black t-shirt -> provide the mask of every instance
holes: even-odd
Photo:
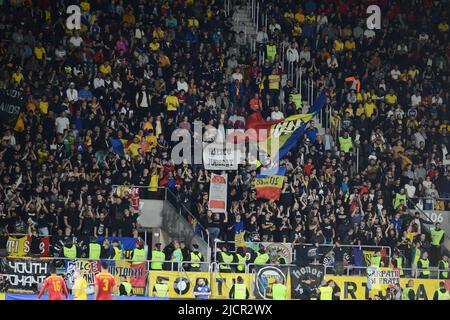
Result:
[[[106,230],[108,227],[108,225],[106,220],[105,218],[102,222],[100,219],[96,221],[94,225],[97,229],[97,236],[105,236],[106,232]]]

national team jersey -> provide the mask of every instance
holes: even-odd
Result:
[[[98,291],[97,300],[111,300],[111,296],[113,287],[117,284],[115,279],[110,273],[106,272],[101,272],[95,276],[95,285],[98,286]]]
[[[62,300],[63,298],[63,290],[67,300],[68,298],[68,291],[65,282],[61,276],[54,275],[50,275],[44,282],[42,286],[42,288],[39,294],[38,299],[44,294],[46,288],[48,287],[48,292],[50,301],[51,300]]]

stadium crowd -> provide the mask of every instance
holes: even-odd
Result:
[[[265,61],[259,66],[257,52],[251,53],[251,42],[245,34],[232,32],[232,14],[225,15],[223,1],[109,1],[81,0],[82,24],[80,30],[68,30],[65,25],[66,12],[60,1],[38,0],[2,1],[0,24],[0,87],[22,89],[27,97],[25,111],[14,128],[2,127],[0,153],[0,226],[2,235],[29,232],[37,236],[50,235],[55,238],[78,236],[109,236],[137,237],[136,220],[139,214],[128,200],[113,196],[112,184],[148,185],[149,189],[141,189],[141,198],[158,197],[161,187],[170,188],[208,231],[212,239],[234,240],[235,231],[243,225],[247,240],[303,243],[381,245],[399,250],[406,260],[405,266],[417,265],[427,250],[432,266],[438,265],[443,238],[425,236],[423,224],[428,222],[407,212],[417,203],[425,209],[431,209],[432,200],[417,201],[419,197],[450,198],[450,173],[448,91],[448,70],[450,51],[447,11],[443,3],[432,1],[372,1],[264,1],[269,23],[256,34],[257,51],[265,51]],[[319,135],[313,121],[295,149],[280,161],[288,169],[280,201],[257,200],[253,181],[257,170],[250,164],[240,166],[238,171],[229,171],[229,209],[223,214],[208,211],[209,173],[200,165],[175,165],[170,158],[172,133],[178,128],[193,130],[193,121],[201,121],[208,135],[229,128],[243,128],[251,105],[261,106],[264,117],[277,120],[299,112],[293,97],[296,93],[292,81],[281,84],[281,74],[289,62],[302,67],[303,80],[312,79],[318,89],[326,88],[328,95],[325,134]],[[380,31],[366,28],[366,5],[380,4],[383,19]],[[114,151],[110,138],[126,140],[123,157]],[[440,201],[448,210],[450,201]],[[360,155],[357,168],[356,152]]]

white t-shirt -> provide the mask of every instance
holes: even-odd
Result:
[[[78,37],[72,36],[69,41],[73,46],[78,47],[80,46],[83,41],[83,40],[79,35]]]
[[[63,134],[64,130],[69,128],[70,124],[70,122],[68,118],[66,117],[60,117],[62,116],[55,118],[55,124],[57,132]]]
[[[242,82],[243,80],[243,75],[240,73],[236,73],[236,72],[231,75],[233,76],[231,76],[233,81],[239,80],[239,82]]]
[[[273,111],[271,114],[271,119],[274,120],[279,120],[284,118],[284,116],[282,112],[280,111]]]
[[[177,81],[177,89],[178,91],[183,90],[187,93],[188,93],[188,85],[186,81],[183,82]]]
[[[413,185],[406,184],[405,187],[406,193],[408,197],[409,198],[413,198],[415,194],[416,189],[417,188]]]

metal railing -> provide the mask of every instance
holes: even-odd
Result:
[[[432,197],[414,197],[408,199],[412,199],[423,202],[422,203],[422,207],[423,206],[421,210],[426,211],[445,211],[446,207],[445,203],[449,201],[450,201],[450,198]],[[436,208],[436,201],[440,201],[444,202],[443,208],[440,207]],[[426,205],[431,204],[431,208],[426,208],[424,207],[425,203]],[[415,204],[416,208],[417,206],[417,201]]]

